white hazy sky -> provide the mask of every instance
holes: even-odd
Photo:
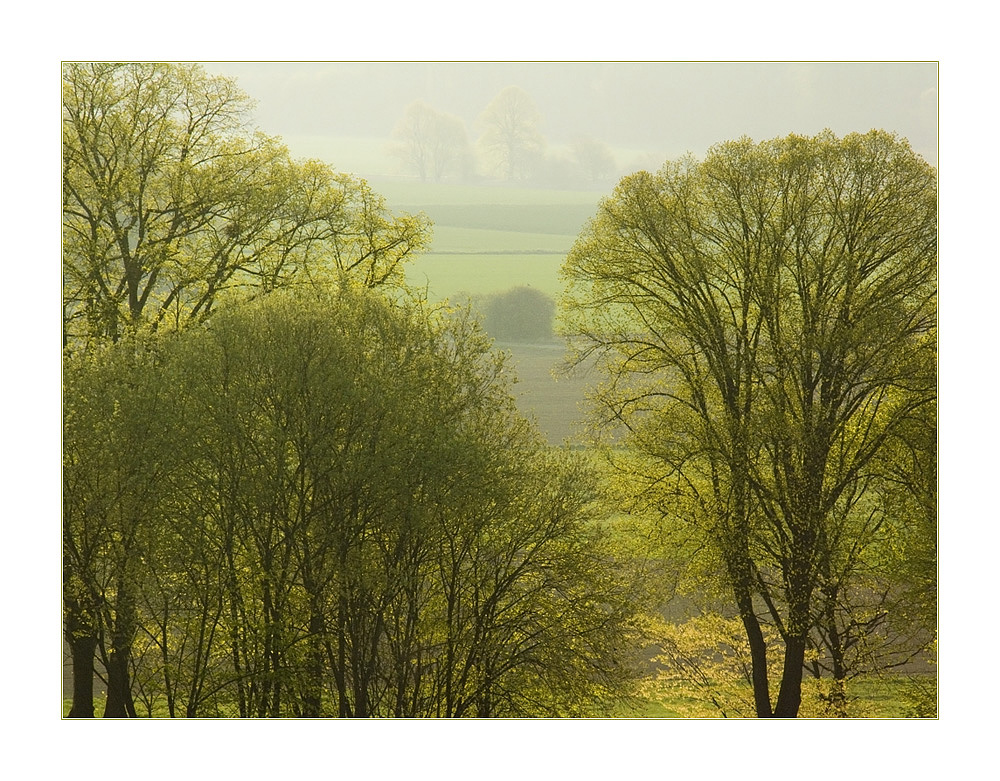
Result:
[[[282,136],[294,152],[319,138],[387,138],[408,104],[416,99],[464,119],[474,140],[476,118],[503,87],[516,84],[532,97],[542,117],[542,131],[551,144],[563,144],[578,135],[591,135],[614,147],[638,150],[665,158],[692,152],[699,155],[714,143],[746,135],[758,140],[795,133],[813,134],[829,127],[839,135],[878,128],[900,133],[930,163],[937,165],[938,133],[938,64],[934,62],[767,63],[661,62],[205,62],[207,71],[237,78],[239,85],[257,101],[256,122],[263,131]],[[337,160],[337,168],[351,168],[351,160]]]

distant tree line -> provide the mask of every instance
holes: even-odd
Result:
[[[393,131],[393,142],[389,151],[407,172],[416,175],[423,181],[440,181],[445,180],[472,181],[482,177],[555,186],[565,186],[610,182],[616,173],[616,162],[610,148],[602,141],[583,134],[572,140],[568,155],[553,153],[541,131],[542,117],[530,96],[519,87],[509,86],[501,91],[479,116],[477,123],[478,139],[471,144],[465,122],[459,117],[438,111],[422,101],[412,102]]]

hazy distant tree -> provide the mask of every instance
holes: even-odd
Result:
[[[550,149],[538,163],[532,178],[542,185],[559,189],[570,189],[580,185],[584,180],[581,169],[575,160],[567,154]]]
[[[609,147],[603,142],[585,135],[574,140],[572,144],[572,151],[575,159],[580,169],[586,178],[592,182],[598,182],[608,180],[614,176],[616,167],[615,159]]]
[[[540,115],[529,95],[519,87],[510,86],[503,89],[486,108],[479,118],[479,123],[482,128],[479,144],[489,167],[508,181],[529,178],[544,153],[546,142],[539,130]]]
[[[401,161],[406,168],[415,172],[423,182],[429,178],[438,181],[450,174],[464,174],[470,163],[471,151],[464,123],[459,117],[439,112],[423,102],[417,101],[409,105],[403,117],[392,134],[396,142],[389,151]]]

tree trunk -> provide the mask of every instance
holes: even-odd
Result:
[[[127,649],[112,649],[108,662],[108,690],[104,718],[136,718],[136,713],[132,696],[129,674],[129,653]]]
[[[68,715],[69,718],[94,718],[94,692],[93,688],[94,674],[94,663],[97,639],[92,633],[82,633],[78,631],[73,633],[67,632],[67,640],[70,647],[72,663],[73,689],[72,706]]]
[[[137,623],[134,599],[124,569],[117,581],[117,595],[113,621],[109,610],[105,625],[111,628],[111,644],[106,663],[108,678],[108,687],[106,704],[104,714],[104,718],[135,718],[136,714],[131,691],[130,672],[132,644],[135,635]]]
[[[341,585],[338,600],[337,631],[337,657],[333,666],[338,698],[338,715],[342,718],[353,717],[354,713],[349,700],[347,668],[348,664],[347,629],[348,602],[344,584]]]
[[[323,636],[325,632],[324,622],[318,597],[312,600],[309,624],[309,632],[306,671],[301,716],[308,718],[317,718],[321,716],[323,665]]]
[[[835,609],[836,603],[837,589],[833,588],[826,595],[825,615],[831,659],[833,681],[831,690],[828,697],[828,705],[832,713],[839,717],[847,717],[846,674],[845,653],[841,636],[837,626]]]
[[[801,687],[803,675],[806,644],[804,636],[789,636],[786,640],[786,644],[781,684],[773,715],[778,718],[796,718],[801,702]]]
[[[82,586],[82,579],[74,576],[74,564],[80,559],[72,554],[72,548],[66,544],[70,532],[64,525],[63,576],[64,637],[70,649],[73,683],[72,705],[68,717],[73,718],[94,718],[94,662],[98,643],[97,614],[88,590]]]
[[[753,570],[752,562],[745,550],[747,544],[743,542],[743,552],[741,556],[738,552],[728,559],[727,566],[731,579],[734,598],[745,630],[751,653],[751,675],[754,697],[755,710],[757,718],[768,718],[773,715],[770,697],[766,642],[753,603],[753,594],[751,574]],[[745,503],[741,498],[737,498],[739,517],[746,518]]]
[[[753,609],[751,596],[749,592],[737,593],[737,601],[740,609],[741,619],[745,629],[751,653],[751,673],[756,714],[758,718],[768,718],[772,716],[772,712],[769,689],[766,642],[756,615]]]
[[[804,545],[795,552],[790,565],[790,572],[787,576],[788,614],[785,637],[785,650],[781,683],[773,716],[780,718],[796,718],[801,702],[801,688],[805,664],[805,653],[812,622],[810,607],[812,592],[812,574],[807,563],[811,557],[806,553],[813,550],[814,540],[807,537],[808,548]]]

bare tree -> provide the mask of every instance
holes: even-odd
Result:
[[[609,147],[603,142],[585,135],[574,140],[572,144],[572,151],[577,164],[587,179],[592,182],[601,182],[609,180],[615,175],[616,167],[615,158]]]
[[[529,179],[543,157],[546,143],[539,129],[540,115],[529,95],[519,87],[510,86],[503,89],[486,108],[478,120],[483,130],[478,142],[488,166],[507,180]]]

